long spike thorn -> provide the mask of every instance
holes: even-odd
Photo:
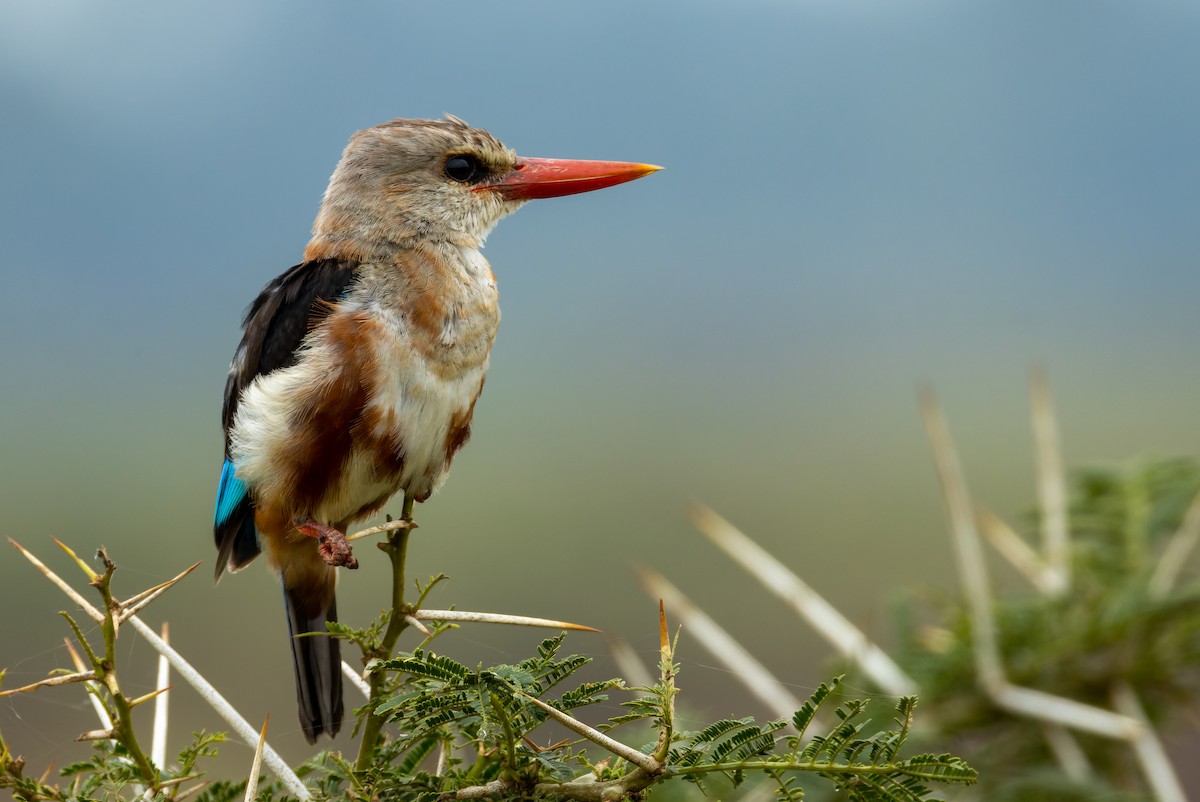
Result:
[[[1044,367],[1038,366],[1032,372],[1030,382],[1031,416],[1035,443],[1037,491],[1040,506],[1044,555],[1050,570],[1046,577],[1053,596],[1060,596],[1070,589],[1070,550],[1066,482],[1057,423],[1054,413],[1048,377]]]
[[[77,565],[90,581],[94,581],[99,575],[81,558],[68,546],[63,542],[52,536],[51,538]]]
[[[1070,730],[1059,724],[1046,723],[1043,728],[1043,735],[1056,761],[1065,774],[1074,782],[1083,783],[1093,776],[1093,771],[1086,754]]]
[[[64,644],[68,652],[70,658],[77,672],[85,672],[87,669],[81,658],[69,638],[64,638]]]
[[[652,774],[658,773],[662,768],[661,764],[651,756],[618,742],[601,732],[536,698],[518,691],[518,695],[537,706],[562,725],[620,757]]]
[[[194,795],[208,786],[210,783],[205,781],[180,792],[172,797],[173,802],[181,802],[189,797]]]
[[[14,540],[8,537],[9,542],[53,583],[81,608],[90,617],[98,623],[103,622],[104,616],[66,582],[43,563],[34,555]]]
[[[31,692],[43,687],[52,687],[97,679],[94,671],[86,671],[75,673],[58,675],[18,688],[7,690],[0,690],[0,697],[12,696],[16,694]]]
[[[1137,720],[1142,726],[1131,744],[1140,765],[1145,779],[1159,802],[1186,802],[1187,797],[1163,745],[1147,716],[1134,689],[1128,683],[1121,681],[1114,686],[1111,691],[1114,706],[1121,714]]]
[[[885,692],[894,696],[913,696],[919,691],[916,682],[887,654],[845,616],[799,576],[744,533],[707,506],[695,501],[691,507],[690,516],[696,528],[769,590],[785,602],[820,635],[846,658],[853,661]]]
[[[408,624],[416,629],[426,637],[431,637],[432,633],[425,625],[411,614],[405,614],[404,619]]]
[[[198,567],[202,563],[198,561],[173,578],[132,596],[128,599],[121,603],[122,611],[119,618],[123,621],[139,611]]]
[[[448,763],[450,751],[447,741],[441,740],[439,743],[439,752],[435,772],[435,776],[439,777],[444,776]]]
[[[103,729],[88,731],[81,734],[75,739],[78,742],[104,740],[113,740],[117,737],[114,729]]]
[[[976,507],[975,513],[978,527],[986,540],[1032,585],[1044,595],[1053,596],[1059,592],[1059,582],[1055,573],[1049,564],[1017,533],[1008,524],[993,513],[982,507]]]
[[[172,578],[138,593],[121,602],[122,606],[127,607],[134,604],[138,604],[141,600],[150,595],[159,593],[176,583],[189,574],[202,564],[202,562],[196,562]]]
[[[972,643],[977,672],[984,689],[993,695],[1007,685],[1000,657],[992,607],[990,586],[981,542],[964,474],[944,415],[933,391],[924,388],[919,395],[919,405],[946,507],[954,545],[961,590],[967,598],[972,628]]]
[[[154,764],[162,769],[166,764],[167,735],[168,729],[169,698],[165,691],[170,688],[170,666],[165,655],[159,653],[156,676],[156,687],[164,692],[155,699],[151,747],[151,759]],[[167,622],[163,622],[161,629],[161,637],[164,643],[169,644],[169,627]]]
[[[167,644],[147,625],[138,616],[132,616],[128,621],[133,627],[156,651],[165,656],[179,675],[200,694],[203,698],[244,742],[252,744],[257,742],[257,733],[241,714],[229,704],[211,684],[175,650]],[[268,744],[264,750],[264,762],[282,783],[291,795],[301,800],[311,800],[311,793],[291,768]]]
[[[266,734],[269,721],[269,713],[265,718],[264,722],[256,748],[246,787],[245,802],[252,802],[256,797],[259,778],[264,748],[266,741]]]
[[[988,695],[998,706],[1012,713],[1040,721],[1059,724],[1081,731],[1120,741],[1132,741],[1140,736],[1146,727],[1134,718],[1091,705],[1031,688],[1012,685],[1003,680],[998,688],[984,688]]]
[[[134,707],[157,698],[171,689],[171,686],[166,686],[147,693],[134,699],[129,701],[129,706]]]
[[[489,623],[594,632],[602,631],[589,626],[562,621],[525,616],[452,610],[437,610],[423,609],[414,612],[413,616],[419,620],[428,621],[463,622]]]
[[[405,519],[397,519],[384,524],[368,528],[346,536],[347,541],[351,541],[379,534],[388,533],[400,530],[410,530],[418,528],[418,525],[413,521]]]
[[[1200,492],[1191,503],[1179,527],[1170,539],[1162,554],[1149,582],[1149,594],[1155,598],[1162,598],[1168,595],[1173,587],[1200,539]]]
[[[49,764],[44,772],[38,780],[39,784],[45,785],[46,782],[50,776],[55,766],[55,762],[52,760]]]
[[[369,685],[358,672],[345,661],[343,659],[341,666],[343,675],[363,696],[369,702],[371,693]]]

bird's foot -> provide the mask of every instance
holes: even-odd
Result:
[[[353,556],[351,546],[347,538],[346,534],[335,528],[309,518],[296,521],[296,530],[303,534],[317,539],[318,550],[325,562],[330,566],[354,569],[359,567],[358,560]]]

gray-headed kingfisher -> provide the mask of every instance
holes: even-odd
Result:
[[[659,168],[633,163],[521,158],[486,132],[452,117],[434,121],[398,119],[355,133],[331,177],[302,261],[270,282],[248,308],[224,393],[225,449],[215,508],[216,576],[242,568],[262,551],[282,579],[303,731],[310,742],[339,730],[343,712],[339,641],[332,637],[295,637],[303,633],[326,633],[326,622],[336,621],[336,565],[357,566],[343,535],[348,526],[377,512],[398,491],[423,503],[444,480],[454,455],[468,439],[474,406],[481,391],[500,317],[495,278],[480,250],[494,224],[529,200],[587,192],[639,178]]]

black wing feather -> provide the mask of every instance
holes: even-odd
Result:
[[[289,269],[269,283],[249,307],[243,320],[243,338],[235,354],[225,389],[222,420],[226,438],[226,456],[228,456],[228,439],[241,395],[256,377],[295,364],[299,347],[311,327],[312,320],[324,304],[333,303],[344,294],[353,280],[359,263],[347,260],[327,259],[301,263]]]
[[[358,262],[330,259],[301,263],[289,269],[268,284],[247,310],[243,323],[244,333],[233,360],[225,388],[222,419],[225,436],[225,458],[229,459],[230,434],[241,395],[256,377],[296,364],[298,350],[313,323],[314,317],[345,294],[356,276]],[[230,512],[214,521],[214,537],[218,552],[216,578],[228,567],[236,570],[255,558],[260,550],[254,519],[253,493],[242,491],[245,495]],[[218,494],[218,510],[221,506],[221,495],[228,490],[224,475]]]

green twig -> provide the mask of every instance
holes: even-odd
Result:
[[[90,663],[94,666],[100,662],[100,658],[93,651],[90,644],[86,639],[77,623],[70,614],[64,611],[58,612],[65,620],[72,631]]]
[[[493,710],[501,722],[504,734],[507,773],[513,776],[516,774],[517,762],[515,750],[515,738],[511,722],[501,702],[495,693],[490,693],[490,702]]]
[[[414,605],[414,610],[420,610],[424,605],[425,600],[430,592],[441,582],[449,578],[447,575],[441,573],[431,578],[430,583],[422,588],[418,582],[418,586],[419,596],[417,601]]]
[[[410,529],[399,529],[388,533],[386,541],[378,544],[379,548],[388,554],[392,568],[391,602],[387,627],[378,648],[363,656],[368,660],[385,660],[391,657],[400,636],[407,627],[404,616],[409,612],[404,601],[406,558]],[[371,712],[367,714],[354,767],[356,772],[363,772],[369,768],[385,718],[375,713],[373,708],[378,702],[387,681],[387,671],[373,671],[369,679]],[[401,519],[411,521],[414,499],[406,494],[403,501]]]

